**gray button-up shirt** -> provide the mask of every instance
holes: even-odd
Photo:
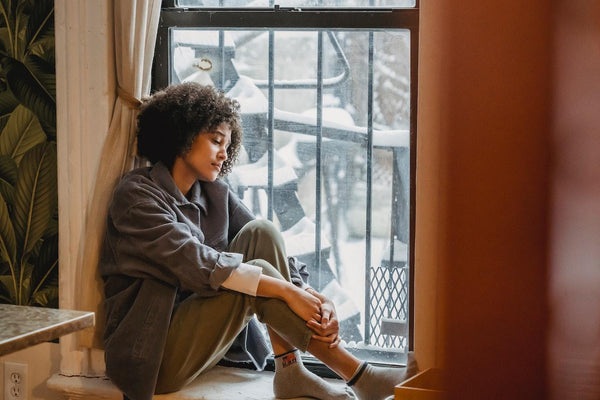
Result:
[[[115,189],[108,213],[106,237],[99,265],[100,272],[104,280],[106,322],[104,343],[107,376],[132,400],[143,400],[152,398],[164,349],[165,340],[178,293],[194,292],[204,296],[216,295],[221,284],[242,261],[242,255],[226,252],[229,243],[245,224],[255,217],[222,181],[194,183],[187,198],[180,192],[167,168],[159,162],[152,167],[137,169],[125,175]],[[232,358],[252,360],[260,369],[269,351],[259,331],[256,319],[238,337],[237,346],[246,356]],[[301,286],[305,272],[300,273],[294,260],[290,260],[290,273],[293,283]]]
[[[204,296],[215,295],[223,282],[242,261],[242,255],[225,252],[229,243],[244,225],[255,217],[222,181],[208,182],[197,181],[192,185],[187,198],[179,190],[166,167],[160,162],[153,167],[135,170],[126,175],[116,187],[109,210],[105,252],[100,268],[101,274],[107,276],[118,274],[141,278],[154,278],[180,288],[185,291],[192,291]]]

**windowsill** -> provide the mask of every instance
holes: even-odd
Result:
[[[217,366],[202,375],[189,385],[177,392],[165,395],[156,395],[153,399],[160,400],[176,399],[181,400],[226,400],[243,398],[247,400],[275,400],[272,389],[273,372],[265,371],[261,372],[250,370]],[[75,393],[89,400],[99,399],[112,400],[118,400],[122,398],[120,393],[109,380],[96,378],[70,377],[55,375],[48,382],[49,387],[68,396]],[[343,380],[326,379],[333,384],[343,386]],[[297,399],[309,399],[303,397]]]

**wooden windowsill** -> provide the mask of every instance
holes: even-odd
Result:
[[[174,393],[154,396],[154,400],[229,400],[234,399],[257,400],[275,400],[272,387],[273,372],[265,371],[258,372],[253,370],[217,366],[203,374],[190,384],[179,391]],[[61,393],[70,399],[102,400],[121,400],[122,396],[119,390],[106,378],[69,377],[57,374],[50,378],[47,383],[50,388]],[[327,379],[331,384],[344,386],[343,381],[334,379]],[[295,400],[310,399],[302,397]]]

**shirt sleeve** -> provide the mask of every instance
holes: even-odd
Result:
[[[162,280],[186,290],[208,295],[215,294],[221,285],[242,262],[242,254],[221,252],[203,244],[186,223],[178,222],[175,214],[159,201],[153,200],[136,203],[122,212],[111,213],[114,228],[119,232],[116,253],[122,273],[129,276],[142,277],[150,276]]]
[[[256,296],[258,286],[262,271],[260,267],[245,263],[241,263],[238,268],[236,268],[222,284],[221,286],[228,289],[247,294],[252,296]]]
[[[295,257],[289,256],[287,261],[289,269],[291,282],[296,286],[300,287],[301,289],[305,290],[311,286],[308,283],[309,274],[308,269],[306,264],[301,262]]]

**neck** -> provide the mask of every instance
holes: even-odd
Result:
[[[176,185],[185,197],[197,179],[195,175],[189,169],[185,164],[185,163],[179,156],[175,161],[170,171],[173,179]]]

